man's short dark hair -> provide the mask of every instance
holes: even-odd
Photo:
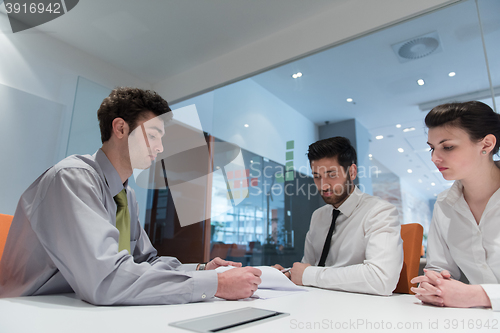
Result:
[[[318,160],[325,158],[332,158],[336,157],[339,164],[341,166],[346,170],[353,164],[357,164],[357,157],[356,152],[354,148],[348,139],[344,137],[337,136],[331,138],[320,140],[310,145],[307,155],[310,162]]]
[[[114,89],[109,96],[105,98],[97,112],[101,134],[101,140],[103,143],[107,141],[111,138],[112,128],[112,123],[115,118],[121,118],[130,126],[130,132],[134,130],[137,126],[137,121],[145,112],[149,111],[158,116],[171,111],[167,102],[159,95],[155,92],[150,90],[143,90],[138,88],[122,87]]]

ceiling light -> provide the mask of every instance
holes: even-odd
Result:
[[[423,79],[419,79],[418,78],[417,83],[419,86],[423,86],[425,83]]]
[[[377,140],[380,140],[384,138],[384,136],[383,135],[379,135],[375,137]]]
[[[404,129],[403,128],[403,132],[408,132],[416,130],[415,129],[415,127],[409,127]]]
[[[450,77],[453,77],[457,74],[455,72],[451,72],[447,75]]]
[[[372,154],[367,155],[371,158],[372,156]]]
[[[254,161],[252,160],[249,161],[252,163],[254,163]]]
[[[419,181],[417,182],[422,183],[422,180],[420,179],[417,180]]]
[[[436,185],[433,181],[431,184],[431,186],[435,186]]]
[[[297,73],[292,75],[292,78],[297,79],[295,78],[300,78],[302,75],[302,73],[300,72]]]
[[[351,102],[353,102],[353,99],[351,98],[347,98],[346,101],[350,103]]]
[[[396,127],[397,128],[401,128],[402,125],[401,124],[397,124]]]
[[[404,151],[404,149],[402,148],[398,148],[398,151],[401,153],[405,152]]]
[[[407,169],[407,172],[411,174],[413,172],[412,169]]]
[[[244,127],[248,128],[250,126],[248,124],[244,124]]]

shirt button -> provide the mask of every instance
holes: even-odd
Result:
[[[203,298],[201,299],[205,299],[206,297],[206,295],[204,293],[201,297]]]

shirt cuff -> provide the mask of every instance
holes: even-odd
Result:
[[[500,285],[498,284],[482,284],[480,285],[486,293],[489,299],[490,299],[491,305],[493,311],[500,311]]]
[[[208,271],[196,271],[190,272],[194,280],[194,286],[192,295],[191,302],[196,302],[208,300],[214,297],[216,292],[217,292],[218,282],[217,272],[214,270],[210,270]]]
[[[324,269],[324,267],[310,266],[309,266],[305,268],[305,269],[302,276],[302,284],[305,286],[317,286],[317,277],[320,272]]]

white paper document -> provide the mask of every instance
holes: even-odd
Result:
[[[256,297],[263,299],[278,297],[288,295],[294,292],[301,291],[306,291],[306,289],[296,285],[289,279],[280,271],[272,267],[266,266],[255,266],[255,268],[261,270],[262,274],[260,278],[262,282],[259,286],[257,290],[252,297]],[[219,273],[235,268],[232,266],[227,266],[225,267],[220,267],[215,270]]]

